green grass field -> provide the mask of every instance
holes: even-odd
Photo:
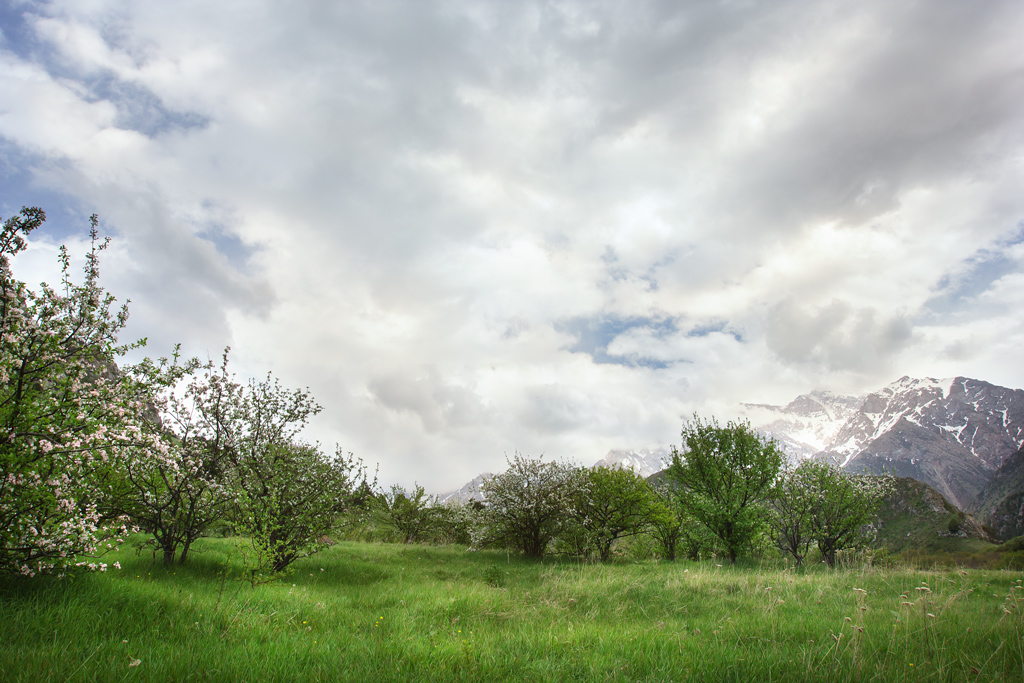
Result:
[[[241,579],[230,539],[205,539],[189,567],[166,569],[131,550],[119,553],[122,569],[68,579],[2,579],[0,592],[0,678],[4,681],[322,681],[833,681],[1018,681],[1024,679],[1024,574],[1014,571],[873,569],[828,571],[816,568],[800,574],[779,568],[718,566],[713,562],[579,564],[569,561],[532,562],[497,552],[467,552],[464,548],[342,543],[298,564],[290,577],[254,588]]]

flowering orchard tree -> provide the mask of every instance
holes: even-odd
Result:
[[[165,566],[173,563],[176,555],[180,565],[186,562],[191,544],[215,522],[227,514],[235,498],[230,482],[230,458],[237,430],[237,406],[243,389],[227,372],[227,351],[219,367],[211,361],[201,365],[195,358],[179,365],[177,349],[172,360],[161,359],[158,364],[147,360],[137,367],[137,373],[145,375],[153,388],[152,405],[159,419],[150,419],[145,426],[159,435],[166,447],[141,457],[121,459],[109,480],[110,509],[127,516],[140,528],[153,536],[153,542],[162,553]]]
[[[770,522],[774,538],[780,549],[793,556],[799,566],[811,547],[816,544],[826,564],[831,567],[835,565],[837,553],[842,550],[861,547],[869,541],[868,530],[883,500],[892,490],[892,478],[887,476],[851,475],[832,464],[815,460],[806,460],[784,474],[773,490],[771,506],[773,511]]]
[[[98,256],[108,243],[97,238],[97,217],[91,217],[92,248],[86,256],[84,282],[74,285],[69,272],[70,256],[61,248],[62,280],[57,288],[43,284],[37,293],[12,276],[10,260],[26,247],[25,236],[42,224],[46,215],[39,208],[27,208],[4,222],[0,239],[0,572],[33,575],[40,572],[63,573],[75,567],[106,569],[92,559],[114,545],[127,530],[124,519],[105,519],[102,513],[104,498],[103,475],[127,457],[147,457],[166,448],[159,436],[143,429],[149,391],[142,374],[119,370],[115,362],[129,350],[145,344],[119,345],[116,337],[127,321],[127,308],[115,308],[116,300],[99,286]]]
[[[295,560],[314,554],[330,542],[324,537],[334,528],[338,518],[350,504],[354,493],[367,476],[362,463],[350,453],[346,455],[339,448],[333,458],[326,456],[316,444],[274,441],[265,444],[258,450],[240,454],[235,463],[235,483],[237,490],[235,521],[241,531],[250,537],[254,554],[248,562],[254,574],[267,567],[275,574],[285,571]]]
[[[481,487],[486,496],[486,507],[482,514],[476,545],[519,549],[528,557],[542,557],[553,539],[563,530],[575,512],[576,493],[583,481],[578,469],[570,465],[528,458],[517,453],[508,462],[508,469],[486,481]]]

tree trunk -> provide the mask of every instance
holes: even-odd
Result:
[[[186,539],[183,544],[181,552],[178,559],[178,564],[183,565],[185,564],[190,547],[191,543],[191,539]]]

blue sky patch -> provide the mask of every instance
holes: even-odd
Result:
[[[1000,241],[992,248],[980,249],[964,261],[965,267],[962,272],[943,275],[935,286],[935,293],[924,305],[925,310],[938,314],[958,313],[973,305],[976,298],[991,288],[994,283],[1001,278],[1020,269],[1020,264],[1005,254],[1004,250],[1009,247],[1024,242],[1024,225],[1020,225],[1009,239]]]
[[[615,338],[633,328],[646,328],[653,331],[656,337],[661,338],[677,331],[677,324],[674,318],[626,317],[608,315],[604,316],[577,317],[562,321],[554,325],[557,331],[576,336],[576,343],[566,348],[570,351],[586,353],[591,356],[596,364],[612,364],[646,367],[658,369],[668,367],[669,363],[655,359],[632,356],[611,355],[607,351],[608,346]]]

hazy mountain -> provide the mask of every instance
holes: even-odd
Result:
[[[626,468],[632,469],[645,479],[650,476],[668,467],[671,461],[671,454],[670,449],[662,447],[653,450],[643,449],[635,451],[614,449],[609,451],[604,458],[594,463],[593,467],[604,466],[613,466],[617,465]]]
[[[438,496],[439,502],[443,504],[463,504],[473,501],[484,501],[486,497],[481,489],[482,484],[494,476],[493,473],[485,472],[479,475],[456,491]]]
[[[1024,390],[999,387],[983,381],[960,377],[941,380],[904,377],[878,391],[860,396],[847,396],[821,391],[799,396],[786,405],[743,404],[753,427],[782,443],[792,461],[812,457],[833,461],[850,471],[870,473],[888,473],[926,483],[950,503],[962,509],[979,510],[975,502],[998,469],[1024,445]],[[619,465],[633,469],[646,478],[669,465],[669,447],[636,450],[616,449],[610,451],[594,465]],[[478,485],[491,475],[487,472],[442,500],[482,500]],[[1001,501],[1020,492],[1024,498],[1024,483],[1007,475]],[[1001,503],[992,502],[990,514]],[[1008,508],[999,514],[1013,516]]]
[[[790,457],[797,460],[812,456],[825,450],[831,445],[844,425],[860,408],[864,401],[864,396],[841,396],[823,390],[799,396],[786,406],[778,406],[763,404],[743,404],[752,423],[759,431],[781,443]]]

